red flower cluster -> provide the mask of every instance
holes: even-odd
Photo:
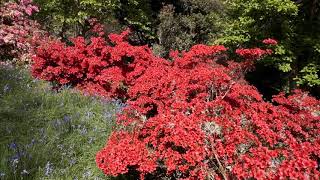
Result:
[[[269,49],[265,50],[258,48],[254,48],[252,49],[238,49],[237,48],[236,53],[239,55],[245,58],[246,59],[250,60],[254,60],[261,59],[263,56],[272,54],[272,50]]]
[[[271,55],[272,54],[272,50],[270,49],[252,48],[251,49],[239,48],[240,49],[236,49],[236,54],[244,58],[244,61],[241,63],[242,69],[245,73],[246,72],[249,70],[250,70],[254,69],[254,65],[256,60],[259,60],[263,58],[267,55]]]
[[[125,30],[121,35],[113,34],[109,35],[110,42],[107,42],[104,38],[98,37],[92,37],[88,45],[83,37],[72,38],[73,46],[66,46],[66,44],[60,41],[56,40],[43,44],[37,49],[32,68],[32,72],[34,76],[45,80],[54,82],[60,85],[70,85],[75,86],[89,93],[107,97],[127,98],[126,90],[129,84],[131,84],[134,79],[142,74],[147,67],[157,66],[157,64],[166,63],[165,61],[158,61],[154,58],[152,56],[151,50],[145,46],[137,47],[133,47],[127,42],[123,41],[125,36],[130,32]],[[153,58],[153,62],[149,60]]]
[[[38,42],[42,31],[39,30],[39,25],[35,21],[28,19],[33,13],[38,11],[37,6],[32,5],[32,0],[20,0],[19,3],[11,2],[5,4],[0,10],[0,58],[4,60],[14,58],[26,60],[30,59],[30,52],[35,45],[34,43]]]
[[[94,34],[96,34],[101,37],[105,35],[104,31],[104,27],[96,18],[92,18],[88,20],[91,27],[90,32]]]
[[[88,92],[97,93],[103,96],[127,99],[127,105],[122,114],[117,117],[118,129],[113,132],[104,148],[96,155],[96,162],[99,168],[107,175],[115,176],[134,171],[139,172],[141,180],[147,177],[157,179],[164,177],[169,177],[177,179],[206,179],[210,178],[225,179],[239,178],[272,179],[290,178],[297,179],[317,179],[320,175],[317,162],[320,157],[320,102],[303,92],[299,91],[288,97],[283,94],[274,97],[274,104],[264,101],[257,89],[246,82],[243,77],[245,64],[230,61],[221,64],[226,48],[222,46],[215,46],[197,45],[191,48],[189,52],[170,52],[172,62],[155,56],[147,46],[132,46],[125,40],[128,30],[119,35],[113,34],[109,35],[110,43],[101,38],[92,38],[90,43],[86,44],[83,38],[74,39],[74,45],[68,47],[60,42],[54,42],[40,47],[34,59],[33,76],[62,84],[71,84]],[[241,49],[236,52],[251,60],[261,57],[269,52],[259,49]]]
[[[269,39],[265,39],[262,41],[264,44],[271,45],[277,45],[278,43],[275,39],[267,38]]]

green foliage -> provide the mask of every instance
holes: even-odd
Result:
[[[153,25],[155,18],[153,18],[155,12],[152,11],[151,6],[151,2],[144,0],[70,0],[34,0],[40,6],[40,11],[35,18],[43,24],[49,32],[66,39],[71,36],[76,36],[80,35],[84,36],[89,27],[88,20],[90,18],[96,18],[106,26],[108,32],[120,30],[120,24],[133,29],[137,33],[135,38],[139,39],[135,41],[142,41],[142,43],[146,42],[155,38],[154,33]]]
[[[119,0],[117,4],[117,6],[114,11],[115,16],[119,21],[122,24],[132,29],[134,34],[133,41],[138,44],[145,44],[153,42],[156,37],[155,36],[155,26],[157,10],[153,10],[152,8],[153,2],[152,2],[148,0]]]
[[[271,66],[273,65],[279,70],[286,73],[291,71],[292,69],[291,64],[294,60],[295,57],[292,52],[288,49],[287,49],[285,45],[282,44],[278,44],[274,49],[274,55],[270,57],[269,58],[269,62],[267,58],[264,63],[267,65]]]
[[[276,39],[280,42],[275,49],[273,57],[265,58],[262,62],[267,66],[271,66],[282,72],[288,74],[281,80],[289,82],[283,83],[287,85],[278,90],[295,88],[296,84],[304,87],[317,86],[320,62],[319,57],[319,47],[317,44],[320,39],[320,1],[316,0],[311,2],[303,1],[279,0],[225,0],[224,2],[227,9],[227,18],[228,24],[222,34],[217,38],[211,40],[211,44],[224,44],[235,48],[241,46],[253,47],[258,45],[261,40],[265,38],[272,38]]]
[[[87,20],[90,18],[98,18],[101,22],[106,23],[112,24],[113,20],[113,12],[119,5],[119,0],[55,0],[34,0],[35,3],[39,5],[40,11],[35,18],[42,24],[52,33],[64,38],[71,36],[84,35],[88,27]]]
[[[157,32],[158,42],[153,48],[155,53],[163,56],[167,55],[170,49],[179,50],[188,50],[192,45],[197,44],[206,44],[208,40],[213,38],[218,35],[222,31],[225,24],[223,21],[224,12],[224,8],[222,3],[218,0],[180,0],[178,1],[173,1],[164,5],[161,9],[159,15],[159,24],[157,28]]]
[[[220,26],[222,25],[223,9],[221,6],[220,0],[181,0],[177,1],[159,0],[154,0],[150,1],[146,0],[120,0],[119,6],[115,9],[116,18],[123,24],[130,27],[134,32],[133,42],[137,44],[145,44],[154,45],[154,50],[160,55],[166,55],[170,49],[187,49],[193,45],[199,43],[205,43],[209,38],[210,32],[212,35],[221,30]]]
[[[305,84],[311,87],[315,86],[320,85],[320,79],[318,74],[320,67],[320,66],[312,63],[311,63],[306,66],[300,71],[300,76],[296,78],[297,83],[301,85],[305,85]]]
[[[229,19],[230,23],[227,28],[222,38],[217,41],[221,42],[230,43],[237,45],[258,40],[267,36],[272,37],[279,39],[284,39],[290,37],[290,33],[292,26],[292,21],[291,19],[297,15],[298,9],[292,1],[288,0],[231,0],[226,0],[225,3],[229,13]]]
[[[95,160],[95,154],[104,144],[114,124],[116,105],[110,102],[105,102],[98,98],[84,96],[74,90],[66,89],[58,93],[52,92],[48,84],[31,78],[26,70],[15,70],[8,68],[0,68],[0,175],[0,179],[73,179],[77,178],[82,179],[107,179],[100,170],[96,167]]]

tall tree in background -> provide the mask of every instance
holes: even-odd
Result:
[[[100,21],[104,23],[114,23],[113,12],[118,4],[118,0],[60,0],[35,0],[33,1],[40,6],[40,11],[35,18],[49,31],[54,34],[62,38],[67,39],[67,37],[72,36],[84,35],[89,29],[89,24],[88,20],[91,18],[96,18]]]
[[[303,87],[312,91],[316,90],[320,86],[319,73],[319,46],[319,28],[320,30],[319,21],[319,0],[305,1],[277,0],[225,0],[228,16],[228,25],[220,38],[211,40],[213,44],[224,44],[237,48],[241,45],[246,46],[255,46],[259,40],[267,37],[271,37],[280,41],[275,50],[275,55],[260,62],[257,66],[257,71],[250,77],[252,80],[261,91],[265,91],[270,95],[274,94],[281,90],[289,91],[297,86]],[[269,76],[265,75],[271,71],[274,72]]]
[[[298,76],[295,80],[299,84],[312,87],[316,87],[311,90],[315,90],[319,97],[320,95],[320,1],[316,0],[304,1],[299,0],[295,2],[300,6],[299,10],[297,24],[297,46],[296,50],[297,56],[297,67],[304,67],[300,71]]]
[[[159,26],[158,24],[157,31],[158,43],[154,45],[154,49],[156,53],[163,56],[168,54],[170,49],[179,50],[185,50],[189,49],[192,45],[197,44],[206,44],[208,40],[214,38],[209,35],[216,35],[222,30],[223,22],[222,18],[225,14],[223,4],[218,0],[179,0],[175,1],[163,1],[161,9],[158,17]]]
[[[131,43],[139,45],[146,44],[150,45],[154,43],[156,39],[156,35],[155,33],[157,25],[156,23],[157,19],[157,15],[159,11],[160,5],[161,0],[119,0],[117,5],[114,11],[115,17],[120,24],[130,28],[133,32],[131,39]]]
[[[120,0],[118,6],[116,6],[115,13],[116,17],[122,25],[129,26],[134,32],[131,40],[135,44],[147,44],[153,46],[153,50],[159,55],[164,56],[168,55],[169,49],[181,50],[190,48],[193,45],[199,43],[207,43],[208,40],[213,38],[209,35],[215,35],[222,30],[221,25],[223,21],[222,18],[224,15],[224,9],[220,0]]]
[[[133,32],[131,39],[131,43],[140,45],[145,44],[151,45],[156,44],[154,49],[161,55],[168,54],[170,49],[187,49],[193,45],[199,43],[205,43],[210,39],[208,35],[217,34],[215,33],[224,29],[220,27],[222,21],[221,18],[224,14],[224,9],[220,0],[140,0],[110,0],[106,1],[102,0],[34,0],[42,8],[35,18],[51,31],[57,35],[63,38],[70,36],[84,35],[88,28],[88,19],[93,17],[107,25],[106,27],[117,29],[122,26],[130,27]]]

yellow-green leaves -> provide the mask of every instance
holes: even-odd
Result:
[[[320,79],[318,75],[318,73],[320,69],[319,65],[313,64],[315,63],[311,63],[306,66],[300,71],[300,76],[295,78],[296,79],[298,84],[301,85],[307,85],[311,87],[318,85],[320,85]]]

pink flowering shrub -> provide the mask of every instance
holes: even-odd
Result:
[[[41,38],[43,38],[44,32],[39,30],[39,25],[34,21],[29,18],[34,12],[38,12],[38,7],[32,4],[32,0],[20,0],[18,3],[12,2],[5,3],[0,10],[0,60],[10,60],[14,58],[19,61],[28,61],[31,59],[30,57],[34,47],[38,44]]]
[[[246,82],[243,75],[248,69],[252,69],[253,63],[271,53],[271,50],[258,48],[248,49],[238,49],[235,53],[244,58],[243,62],[228,61],[221,63],[222,57],[226,57],[224,46],[216,46],[196,45],[187,52],[180,52],[174,51],[170,53],[171,61],[155,56],[147,46],[132,46],[125,40],[129,32],[125,31],[119,35],[110,33],[108,41],[100,37],[91,38],[91,43],[86,43],[82,37],[75,38],[72,46],[66,46],[63,42],[56,41],[49,44],[44,44],[36,51],[32,71],[35,77],[55,82],[60,85],[70,84],[86,92],[97,94],[107,97],[124,99],[128,105],[118,117],[118,128],[112,133],[105,146],[96,155],[97,166],[107,175],[116,176],[133,172],[139,173],[140,178],[160,179],[164,177],[178,179],[289,179],[318,179],[320,175],[318,162],[320,157],[320,101],[299,90],[288,97],[284,94],[275,96],[272,103],[265,101],[257,89]]]

